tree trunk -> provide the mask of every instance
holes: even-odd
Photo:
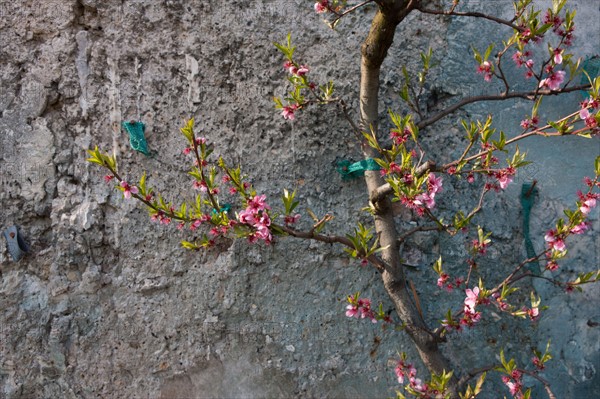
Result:
[[[386,265],[382,277],[385,288],[393,302],[400,318],[406,325],[406,331],[414,342],[423,361],[430,371],[437,374],[452,370],[448,361],[439,350],[438,341],[429,331],[412,301],[408,291],[403,267],[400,261],[396,227],[390,199],[386,196],[374,204],[376,211],[374,217],[376,230],[383,250],[382,257]],[[369,34],[362,46],[360,96],[361,129],[377,131],[379,78],[381,65],[393,41],[396,28],[415,6],[412,0],[380,1],[380,8],[373,20]],[[366,171],[365,178],[369,194],[385,183],[378,171]],[[366,145],[363,149],[364,157],[371,158],[380,155]],[[458,380],[455,375],[450,384],[453,397],[458,397],[456,387]]]

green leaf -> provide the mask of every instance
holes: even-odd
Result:
[[[191,242],[185,241],[181,241],[181,243],[182,247],[187,249],[194,250],[198,250],[199,248],[200,247],[196,244]]]
[[[493,49],[494,45],[493,43],[491,44],[490,44],[486,50],[484,57],[484,61],[488,59]]]

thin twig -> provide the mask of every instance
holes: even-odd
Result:
[[[333,12],[336,16],[336,18],[330,23],[327,24],[333,29],[337,22],[346,15],[374,1],[375,0],[368,0],[361,3],[360,3],[348,9],[342,13],[338,13],[336,12],[328,6],[329,11]]]
[[[397,240],[399,244],[406,240],[408,237],[418,232],[433,231],[440,231],[441,229],[439,225],[435,225],[437,226],[419,226],[407,231],[402,234],[399,234],[398,238]]]

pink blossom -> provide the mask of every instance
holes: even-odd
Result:
[[[371,303],[370,299],[366,298],[361,298],[356,301],[353,296],[349,296],[347,300],[351,303],[346,307],[346,317],[365,318],[369,318],[373,323],[377,323],[376,317],[374,313],[371,309]]]
[[[484,80],[489,82],[492,79],[491,64],[487,61],[482,62],[477,68],[477,73],[485,75],[484,76]]]
[[[107,184],[108,183],[115,177],[112,175],[106,175],[104,176],[104,180]]]
[[[432,209],[435,207],[435,203],[434,196],[426,193],[421,193],[423,194],[419,194],[415,199],[413,203],[419,206],[423,205],[428,209]]]
[[[566,246],[564,242],[564,240],[559,238],[552,243],[552,248],[556,250],[556,251],[563,252],[566,250]]]
[[[570,231],[574,234],[582,234],[587,230],[588,226],[586,222],[581,222],[581,223],[573,227]]]
[[[546,270],[552,271],[556,271],[559,267],[558,263],[555,261],[549,261],[546,266]]]
[[[287,225],[293,224],[297,223],[301,216],[300,214],[295,214],[297,215],[286,215],[284,218],[284,223]]]
[[[294,120],[295,118],[295,114],[294,114],[298,107],[296,104],[295,104],[288,106],[284,106],[282,111],[282,115],[284,118],[285,119]]]
[[[561,237],[557,236],[557,232],[554,230],[548,231],[544,238],[550,248],[560,252],[566,251],[566,247],[564,241]]]
[[[323,0],[316,2],[314,5],[315,12],[319,14],[324,13],[328,11],[328,0]]]
[[[308,67],[303,65],[301,65],[298,69],[296,73],[296,75],[302,77],[300,76],[305,76],[309,71]]]
[[[430,173],[429,176],[427,186],[428,184],[428,190],[431,196],[441,191],[443,182],[443,180],[441,177],[437,177],[432,173]]]
[[[192,148],[191,147],[187,147],[183,150],[183,154],[187,155],[191,152]]]
[[[475,309],[475,305],[476,306],[480,290],[479,291],[479,287],[476,287],[472,289],[466,289],[465,292],[467,296],[465,300],[464,301],[465,306],[465,310],[467,309],[474,313]]]
[[[581,119],[584,120],[585,120],[590,117],[590,113],[588,109],[586,108],[582,108],[584,109],[581,109],[579,114]]]
[[[545,368],[545,366],[537,356],[535,356],[532,358],[532,362],[537,369],[540,370],[544,370]]]
[[[347,309],[345,314],[346,314],[347,317],[353,317],[358,318],[359,316],[358,311],[358,307],[353,305],[347,305],[346,309]]]
[[[401,145],[405,143],[408,139],[410,135],[410,131],[407,130],[409,129],[405,129],[402,133],[396,130],[392,130],[390,133],[390,137],[393,141],[395,145]]]
[[[522,53],[519,51],[517,51],[512,57],[513,61],[516,63],[517,67],[521,67],[523,64],[522,57]]]
[[[550,74],[550,76],[540,81],[539,87],[543,87],[546,86],[551,90],[558,90],[563,82],[566,74],[565,71],[558,71]]]
[[[190,225],[190,229],[193,230],[197,229],[202,223],[204,221],[201,219],[197,219]]]
[[[536,321],[539,317],[539,311],[538,307],[534,307],[532,308],[527,310],[527,313],[531,321]]]
[[[506,188],[512,181],[513,180],[512,176],[508,175],[504,175],[498,179],[498,183],[499,183],[501,189],[506,189]]]
[[[160,219],[160,223],[165,225],[169,225],[170,224],[172,219],[168,217],[163,217]]]
[[[266,195],[262,195],[254,196],[254,197],[248,200],[247,205],[249,209],[257,210],[258,211],[267,209],[271,209],[269,205],[266,202]]]
[[[265,243],[270,244],[272,240],[272,235],[269,226],[271,225],[271,221],[267,211],[271,207],[266,202],[266,195],[259,195],[251,198],[247,201],[247,208],[238,214],[238,220],[242,223],[253,227],[254,231],[248,236],[250,242],[255,242],[259,239],[264,241]]]
[[[193,187],[194,189],[198,189],[202,192],[207,192],[207,185],[205,181],[201,181],[195,180],[193,183]]]
[[[121,181],[120,185],[124,190],[124,197],[127,199],[131,198],[132,194],[137,194],[138,192],[138,188],[135,186],[131,186],[125,181]]]
[[[594,198],[589,198],[584,201],[583,202],[579,209],[582,213],[586,215],[590,213],[591,209],[593,209],[596,205],[596,199]]]
[[[559,48],[558,48],[553,51],[554,55],[553,59],[556,65],[557,64],[562,64],[563,60],[562,54],[563,50]]]
[[[444,286],[449,278],[449,276],[445,273],[441,273],[440,276],[437,281],[437,286],[441,288],[444,287]]]

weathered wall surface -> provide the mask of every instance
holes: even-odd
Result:
[[[417,359],[405,335],[343,317],[345,295],[358,291],[389,307],[376,272],[346,259],[339,248],[287,239],[265,249],[237,241],[220,253],[201,254],[184,252],[177,243],[185,236],[176,229],[151,225],[146,213],[104,184],[101,172],[85,163],[85,150],[96,144],[117,154],[121,170],[133,180],[147,169],[151,184],[173,200],[192,193],[178,127],[193,115],[219,154],[243,165],[257,189],[275,202],[284,187],[296,187],[304,205],[319,214],[334,213],[331,232],[348,232],[366,203],[362,181],[342,181],[335,171],[336,160],[361,157],[349,128],[333,107],[303,111],[295,123],[285,122],[274,108],[270,97],[285,94],[282,58],[271,44],[292,31],[299,58],[307,62],[316,81],[332,79],[355,113],[360,40],[365,36],[372,7],[357,13],[332,32],[313,14],[311,1],[178,1],[21,0],[0,2],[0,146],[2,184],[0,218],[3,228],[17,223],[32,246],[32,253],[16,264],[2,247],[0,291],[0,398],[40,398],[329,397],[336,398],[393,396],[395,384],[391,365],[400,350]],[[445,350],[457,361],[476,366],[488,364],[502,347],[524,364],[531,359],[530,348],[552,337],[555,359],[543,375],[553,382],[559,398],[583,398],[600,394],[598,287],[567,297],[555,288],[537,284],[524,287],[524,297],[534,288],[551,307],[546,318],[534,326],[486,312],[482,327],[452,339]],[[481,273],[496,277],[524,256],[519,197],[520,184],[536,177],[541,191],[533,212],[532,236],[537,249],[543,248],[543,233],[574,197],[598,150],[598,140],[536,141],[528,147],[537,163],[519,175],[511,190],[491,198],[491,207],[476,221],[494,232],[494,245]],[[415,14],[402,26],[383,73],[382,119],[386,106],[396,106],[402,65],[416,66],[415,50],[432,46],[443,65],[431,82],[443,95],[460,96],[486,90],[474,74],[467,42],[481,46],[502,32],[496,27],[466,20],[455,21]],[[406,242],[404,258],[423,267],[410,273],[434,322],[451,304],[438,290],[429,265],[442,253],[451,272],[464,271],[465,241],[428,232]],[[571,276],[598,262],[598,215],[592,215],[595,230],[575,244],[564,272]],[[599,53],[598,4],[579,0],[581,54]],[[460,152],[459,131],[444,123],[424,132],[425,145],[446,159]],[[500,112],[499,127],[514,132],[527,107],[516,103],[475,106],[458,115],[475,117]],[[146,137],[156,155],[150,159],[130,150],[126,134],[120,130],[120,121],[139,118],[147,124]],[[447,185],[438,205],[445,213],[470,201],[465,183]],[[572,155],[572,161],[555,161],[557,150]],[[501,14],[507,7],[500,1],[492,2]],[[463,294],[457,293],[449,298],[458,305]],[[399,218],[401,229],[409,221]]]

